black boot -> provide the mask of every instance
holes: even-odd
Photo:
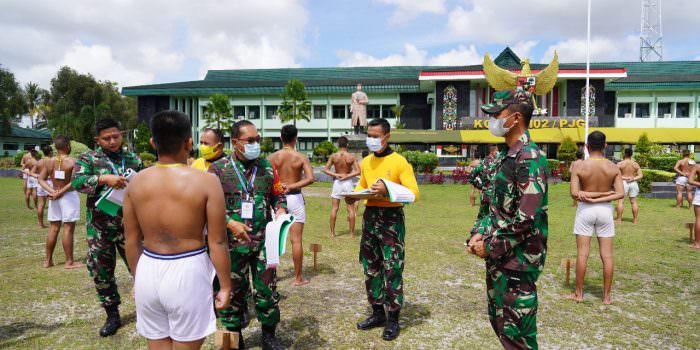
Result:
[[[245,349],[245,346],[243,337],[242,332],[240,328],[226,327],[227,330],[233,333],[237,333],[238,335],[238,349],[241,350]]]
[[[399,319],[399,315],[400,311],[390,311],[387,318],[382,338],[385,340],[389,341],[393,340],[398,337],[400,332]]]
[[[357,323],[357,328],[360,330],[367,330],[385,325],[386,317],[383,305],[377,305],[373,304],[372,306],[373,312],[371,316],[361,322]]]
[[[278,338],[277,338],[275,334],[275,330],[276,326],[268,326],[262,325],[262,350],[284,350],[285,348],[280,342]]]
[[[111,305],[104,308],[107,314],[107,318],[104,325],[99,331],[99,335],[103,337],[114,335],[121,326],[121,322],[119,313],[117,305]]]

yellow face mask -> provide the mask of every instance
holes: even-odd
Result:
[[[216,149],[218,145],[210,146],[202,144],[201,143],[199,149],[200,155],[201,157],[207,160],[213,159],[216,155]]]

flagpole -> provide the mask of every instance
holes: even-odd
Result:
[[[587,30],[586,53],[586,75],[585,98],[585,121],[584,142],[584,146],[587,146],[587,139],[589,131],[590,103],[590,48],[591,14],[591,0],[588,0],[587,5]],[[584,147],[585,159],[589,156],[587,147]]]

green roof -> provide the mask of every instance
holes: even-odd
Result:
[[[50,140],[52,139],[51,132],[46,129],[36,129],[24,128],[14,125],[11,126],[11,131],[10,135],[0,135],[0,137],[26,138],[31,139],[35,139]]]
[[[614,64],[627,69],[627,77],[606,84],[606,89],[613,90],[666,90],[689,89],[700,89],[700,61],[663,61],[659,62],[620,62]]]
[[[419,66],[390,66],[388,67],[334,67],[312,68],[294,68],[260,69],[216,70],[209,70],[204,79],[206,81],[256,81],[277,82],[281,81],[286,82],[291,79],[297,79],[303,81],[329,80],[342,81],[346,83],[354,85],[359,82],[361,83],[365,80],[379,80],[410,79],[417,80],[420,71],[426,67]]]

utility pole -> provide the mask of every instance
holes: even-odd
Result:
[[[640,44],[640,61],[644,62],[663,61],[663,48],[662,21],[661,0],[641,0],[641,8],[642,6],[641,17]]]

